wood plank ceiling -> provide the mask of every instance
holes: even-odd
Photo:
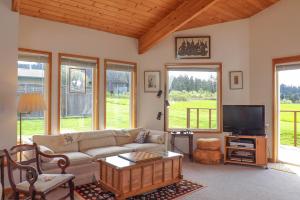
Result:
[[[160,22],[165,21],[173,14],[174,16],[170,22],[172,24],[178,17],[178,12],[179,8],[193,0],[13,0],[13,9],[19,11],[20,14],[55,21],[81,26],[94,29],[131,37],[141,39],[149,32]],[[160,39],[177,30],[182,30],[241,19],[252,16],[280,0],[198,0],[203,2],[207,1],[207,7],[203,7],[203,12],[190,11],[196,13],[182,13],[183,16],[189,14],[189,19],[175,25],[169,31],[165,31],[167,35],[162,34]],[[144,49],[140,49],[141,54],[155,44],[154,43]]]

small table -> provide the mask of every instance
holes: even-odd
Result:
[[[177,183],[181,181],[183,177],[182,174],[182,161],[183,155],[178,153],[170,152],[160,153],[161,158],[142,162],[140,161],[135,163],[125,159],[118,156],[113,156],[100,159],[98,161],[100,165],[100,183],[103,188],[114,193],[117,200],[121,200],[144,193],[169,185]],[[148,152],[140,152],[146,155]],[[138,155],[132,155],[136,157]]]
[[[174,151],[175,143],[175,138],[178,137],[186,137],[188,138],[189,146],[189,157],[192,162],[193,158],[193,132],[171,132],[171,150]]]

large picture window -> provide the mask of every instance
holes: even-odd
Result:
[[[98,117],[99,115],[98,102],[99,62],[98,58],[66,54],[59,54],[59,109],[58,126],[59,132],[73,132],[94,130],[99,128],[99,121]]]
[[[22,113],[22,136],[28,137],[33,135],[44,134],[51,134],[51,62],[52,56],[51,52],[40,51],[20,48],[18,56],[18,77],[17,98],[19,99],[20,95],[25,94],[34,93],[38,93],[44,96],[44,100],[46,105],[46,109],[45,111],[26,113]],[[17,130],[19,135],[20,129],[20,119],[18,115]]]
[[[221,93],[221,64],[185,64],[175,65],[166,65],[166,98],[169,102],[170,106],[166,108],[166,130],[189,129],[200,132],[203,131],[216,132],[220,132],[220,121]]]
[[[109,60],[105,60],[105,123],[105,128],[131,128],[136,127],[136,67],[135,63],[119,61]]]

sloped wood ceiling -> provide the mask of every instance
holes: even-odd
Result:
[[[141,38],[150,31],[153,27],[166,18],[173,12],[177,12],[181,5],[194,0],[13,0],[14,9],[24,15],[56,21],[90,28],[122,35],[137,38]],[[182,30],[230,21],[246,18],[251,16],[257,13],[280,0],[212,0],[210,5],[202,12],[198,12],[196,16],[191,17],[189,21],[186,21],[178,26],[177,30]],[[197,0],[200,1],[207,1],[205,0]]]

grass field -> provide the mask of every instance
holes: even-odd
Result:
[[[114,98],[107,98],[107,128],[119,128],[128,127],[130,123],[129,114],[129,99],[121,98],[120,99]],[[181,102],[171,102],[170,110],[169,123],[170,127],[175,128],[179,128],[186,127],[186,107],[211,108],[216,108],[216,101],[210,100],[196,100],[191,104],[183,101]],[[280,118],[281,122],[280,124],[281,134],[280,136],[281,144],[293,146],[294,136],[294,132],[293,113],[282,113]],[[61,120],[61,131],[69,131],[71,130],[75,131],[86,131],[91,129],[92,123],[91,118],[88,117],[84,118],[65,118]],[[22,127],[23,134],[25,135],[42,134],[44,130],[44,120],[23,120]],[[208,128],[208,111],[206,110],[200,111],[199,112],[199,128]],[[300,110],[300,104],[281,104],[281,110]],[[191,128],[196,128],[196,112],[195,110],[191,112]],[[216,111],[212,111],[212,128],[216,128]],[[297,122],[298,130],[297,132],[299,142],[300,140],[300,114],[298,114]],[[300,146],[300,141],[297,145]],[[18,124],[19,127],[19,121]]]

